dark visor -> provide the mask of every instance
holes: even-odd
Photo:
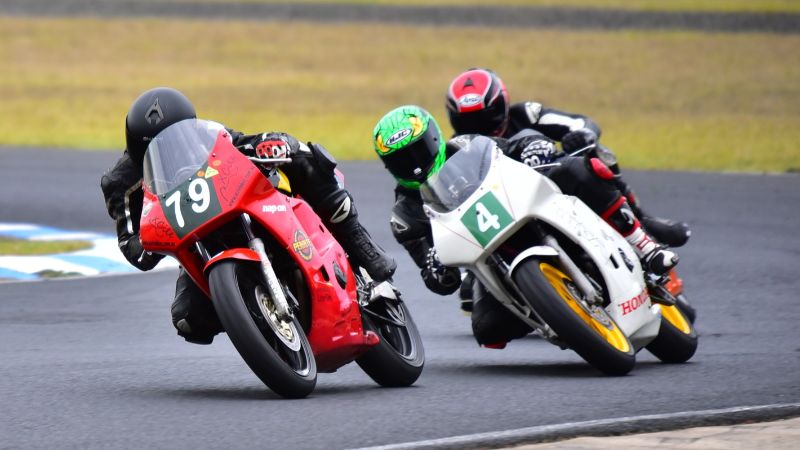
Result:
[[[456,134],[471,134],[494,135],[502,125],[505,118],[504,110],[501,108],[489,108],[478,111],[456,114],[452,124]]]
[[[419,139],[406,147],[389,154],[381,157],[386,167],[395,177],[408,180],[425,181],[427,174],[434,162],[438,153],[440,144],[436,127],[430,122],[428,128]]]

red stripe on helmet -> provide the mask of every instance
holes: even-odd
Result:
[[[478,69],[474,69],[465,72],[456,77],[451,83],[448,92],[448,94],[457,112],[461,113],[466,112],[479,111],[483,109],[488,105],[501,93],[501,89],[495,89],[492,93],[492,77],[490,73],[485,70]]]

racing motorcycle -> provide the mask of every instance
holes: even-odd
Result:
[[[229,338],[246,363],[264,384],[283,397],[302,398],[313,392],[319,372],[332,372],[354,360],[375,381],[382,386],[409,386],[417,380],[424,366],[424,351],[419,332],[397,289],[389,282],[375,283],[364,270],[353,265],[342,248],[305,200],[291,195],[287,179],[278,168],[292,159],[247,157],[235,148],[228,132],[218,123],[190,118],[167,127],[152,140],[145,155],[143,187],[144,197],[140,234],[145,250],[175,257],[196,283],[209,296]]]
[[[676,305],[676,299],[667,286],[671,278],[645,272],[628,242],[575,196],[563,195],[554,182],[529,167],[506,156],[490,138],[478,137],[448,159],[439,172],[423,183],[420,189],[426,214],[430,219],[434,244],[442,264],[469,269],[498,301],[545,339],[563,349],[571,348],[590,364],[606,374],[624,375],[634,368],[636,352],[646,348],[663,362],[678,363],[688,361],[697,349],[698,338],[692,323]]]

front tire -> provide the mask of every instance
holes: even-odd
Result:
[[[609,375],[625,375],[633,369],[635,362],[635,351],[629,340],[603,308],[599,306],[588,306],[578,299],[578,292],[570,278],[552,264],[535,258],[529,258],[521,263],[514,273],[514,280],[530,305],[564,342],[592,366]]]
[[[365,307],[362,311],[362,317],[365,330],[375,332],[380,338],[380,342],[366,353],[357,359],[357,363],[367,375],[380,385],[386,387],[406,387],[412,385],[419,377],[423,369],[425,357],[421,336],[406,306],[401,300],[380,299]]]
[[[654,340],[646,346],[647,350],[663,362],[668,363],[683,363],[689,360],[695,353],[698,345],[698,337],[695,329],[689,317],[687,317],[683,310],[676,306],[661,305],[661,323],[658,334]]]
[[[213,302],[221,322],[234,346],[251,369],[265,385],[281,396],[289,398],[302,398],[307,396],[315,389],[317,374],[316,364],[307,338],[296,318],[286,321],[277,319],[271,312],[274,308],[257,264],[238,261],[223,261],[211,268],[209,283]]]

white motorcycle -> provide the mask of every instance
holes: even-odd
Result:
[[[594,367],[607,374],[624,375],[634,368],[636,352],[645,347],[663,362],[678,363],[690,359],[697,348],[697,335],[691,322],[675,305],[675,299],[664,286],[668,278],[644,272],[638,259],[628,242],[576,197],[563,194],[551,180],[531,168],[504,155],[492,139],[478,137],[447,160],[440,171],[421,186],[424,208],[431,222],[434,245],[442,264],[469,269],[494,297],[542,337],[564,349],[571,348]]]

